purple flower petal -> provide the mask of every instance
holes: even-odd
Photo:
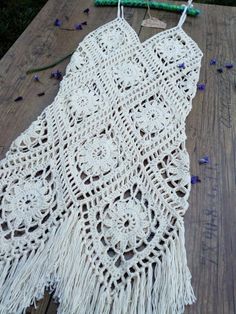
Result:
[[[177,66],[181,69],[185,69],[185,65],[186,64],[182,63]]]
[[[83,12],[87,14],[89,14],[89,8],[86,8]]]
[[[50,76],[50,78],[54,78],[58,80],[60,80],[62,77],[62,72],[58,70],[54,71],[53,71]]]
[[[233,68],[233,64],[229,63],[226,63],[225,66],[228,70],[229,69]]]
[[[46,92],[43,92],[36,94],[40,97],[46,94],[44,93]]]
[[[36,73],[36,75],[34,75],[34,81],[40,82],[39,81],[39,77]]]
[[[201,182],[201,181],[198,176],[191,176],[191,184],[195,184]]]
[[[223,69],[222,68],[218,68],[217,71],[219,73],[223,73]]]
[[[23,97],[21,96],[19,96],[13,101],[17,102],[23,100]]]
[[[204,164],[208,164],[209,162],[209,157],[207,156],[205,156],[199,159],[199,163],[200,165]]]
[[[217,62],[215,58],[214,58],[210,60],[210,65],[215,65]]]
[[[87,21],[85,21],[80,24],[82,25],[87,25]]]
[[[57,18],[54,22],[54,25],[58,27],[60,27],[62,25],[62,21],[58,19]]]
[[[198,84],[197,85],[197,89],[203,91],[205,90],[205,84],[201,83],[200,83]]]
[[[82,29],[82,24],[75,24],[75,29],[78,30],[82,30],[83,28]]]

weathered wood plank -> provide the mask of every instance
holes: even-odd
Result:
[[[28,309],[26,314],[30,314],[47,313],[48,308],[50,308],[52,303],[53,303],[52,299],[52,295],[51,295],[47,292],[46,291],[44,298],[36,303],[36,309],[33,305],[29,308]],[[48,312],[48,313],[52,313],[53,312]]]
[[[216,73],[216,67],[209,66],[209,61],[212,57],[216,57],[219,63],[217,67],[224,66],[225,62],[236,60],[236,36],[235,32],[236,24],[236,8],[232,8],[212,6],[203,6],[202,23],[193,27],[186,22],[186,30],[193,35],[203,50],[204,55],[200,80],[206,83],[206,91],[198,94],[194,102],[192,111],[187,121],[188,147],[190,153],[192,173],[198,173],[203,182],[197,186],[193,186],[190,201],[190,209],[186,216],[186,242],[190,268],[192,269],[193,281],[198,301],[187,313],[236,313],[235,303],[236,293],[234,284],[236,267],[236,248],[234,244],[236,237],[235,229],[236,215],[235,206],[236,202],[235,189],[235,161],[236,95],[234,76],[236,72],[225,70],[222,74]],[[197,159],[204,154],[210,155],[211,164],[207,167],[197,165]]]
[[[192,187],[190,198],[190,207],[185,216],[186,236],[186,245],[188,261],[193,277],[192,283],[198,300],[195,305],[186,308],[186,313],[197,314],[230,314],[236,313],[235,301],[236,293],[234,281],[236,277],[236,248],[235,244],[236,234],[236,220],[235,165],[236,101],[235,70],[225,70],[222,74],[216,73],[216,67],[209,65],[209,60],[215,56],[219,62],[218,67],[236,59],[236,18],[236,8],[217,6],[195,5],[202,9],[202,14],[197,18],[187,18],[183,28],[198,43],[204,54],[201,71],[200,81],[206,84],[206,91],[198,92],[193,102],[193,107],[187,119],[186,128],[187,138],[187,146],[190,156],[192,173],[200,176],[202,182]],[[32,75],[25,77],[25,71],[31,67],[47,64],[75,49],[85,35],[99,26],[113,19],[116,15],[116,8],[92,8],[88,18],[82,12],[85,7],[91,7],[92,1],[57,0],[49,0],[45,6],[0,62],[0,135],[0,158],[3,158],[10,144],[41,112],[45,107],[51,103],[58,90],[58,82],[49,79],[51,69],[39,74],[43,84],[32,82]],[[140,28],[141,22],[146,12],[144,9],[125,8],[125,17],[140,35],[141,42],[158,32],[154,29]],[[64,32],[53,26],[53,22],[55,18],[63,19],[65,27],[87,19],[89,25],[80,32]],[[56,306],[48,294],[40,303],[38,309],[28,313],[43,314],[56,314]],[[167,22],[169,28],[177,24],[180,15],[162,11],[152,11],[152,14]],[[197,160],[206,153],[211,161],[209,165],[199,166]],[[21,102],[14,103],[14,99],[21,94],[25,99]],[[56,67],[63,72],[69,60]],[[36,96],[39,91],[46,91],[45,96],[41,97]]]

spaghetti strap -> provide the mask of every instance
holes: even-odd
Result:
[[[118,18],[124,18],[124,11],[123,4],[121,7],[121,0],[118,0],[117,15]]]
[[[179,27],[183,27],[182,26],[185,21],[186,17],[188,8],[193,6],[192,3],[193,0],[188,0],[188,4],[186,6],[184,3],[183,7],[184,5],[184,9],[181,16],[179,21],[178,24]]]

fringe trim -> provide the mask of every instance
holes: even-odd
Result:
[[[82,239],[82,234],[77,212],[73,212],[67,220],[63,222],[57,230],[52,231],[47,242],[36,250],[32,250],[30,254],[17,259],[0,264],[0,314],[19,314],[26,313],[26,308],[33,303],[36,307],[36,301],[43,298],[45,287],[49,287],[54,293],[54,297],[59,303],[58,314],[167,314],[183,314],[185,305],[192,304],[196,299],[191,284],[191,275],[187,265],[184,236],[184,224],[179,225],[179,235],[170,245],[163,256],[162,260],[150,265],[134,277],[127,280],[125,285],[122,285],[116,294],[111,295],[109,291],[93,268],[85,253],[85,249]]]

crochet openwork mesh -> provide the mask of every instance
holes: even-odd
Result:
[[[69,314],[127,314],[157,314],[183,313],[185,304],[191,304],[195,299],[190,281],[191,277],[187,264],[184,243],[184,231],[183,216],[188,207],[190,188],[189,156],[185,146],[185,120],[191,108],[201,65],[202,52],[198,46],[185,32],[182,27],[186,14],[187,5],[177,26],[157,34],[141,43],[134,30],[123,17],[118,4],[118,17],[88,34],[78,46],[72,57],[54,100],[29,127],[14,140],[0,166],[0,314],[20,314],[34,301],[42,298],[46,287],[54,291],[54,298],[60,302],[58,313]]]

